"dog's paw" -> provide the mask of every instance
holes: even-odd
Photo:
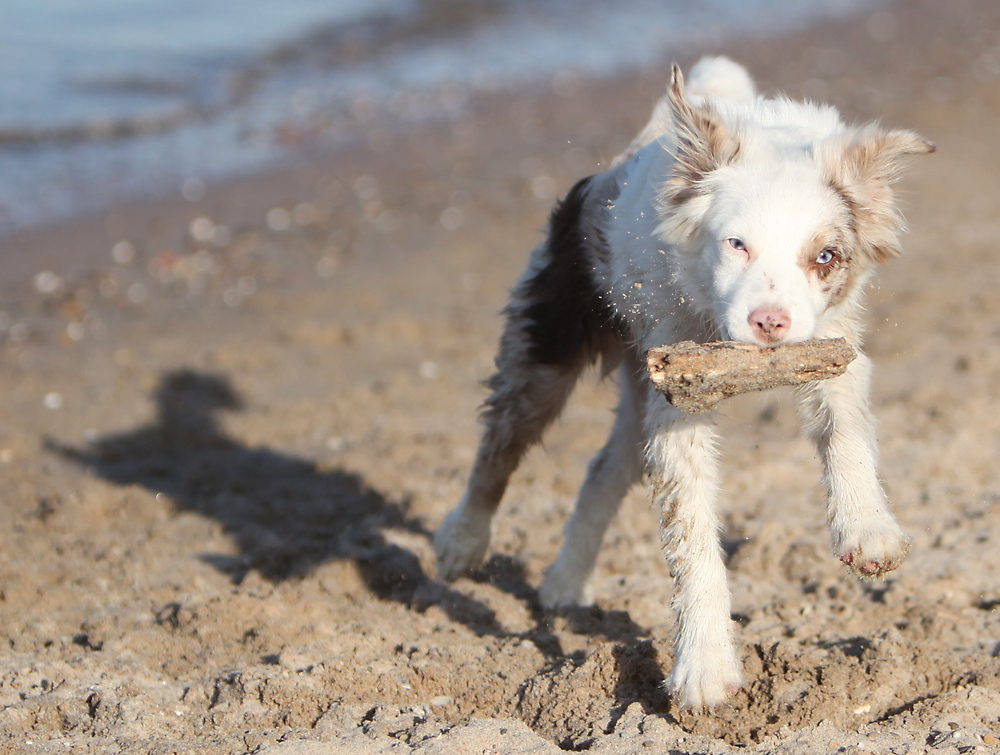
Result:
[[[489,545],[491,534],[491,519],[487,516],[470,514],[464,506],[459,506],[443,521],[434,538],[437,571],[440,578],[446,581],[452,581],[470,572],[481,564]]]
[[[900,565],[907,555],[911,541],[894,520],[887,520],[881,526],[850,534],[842,538],[834,547],[835,554],[859,576],[866,579],[880,578]]]
[[[717,707],[743,686],[742,670],[732,647],[719,647],[716,652],[704,653],[692,653],[679,657],[666,684],[667,689],[681,709],[691,711]],[[697,655],[697,659],[691,659],[689,655]]]
[[[570,606],[587,606],[593,603],[592,592],[588,575],[578,570],[568,569],[562,564],[561,560],[557,560],[547,571],[539,591],[539,600],[542,606],[548,609],[553,609]]]

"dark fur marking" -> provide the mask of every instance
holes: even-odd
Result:
[[[866,222],[871,223],[872,210],[863,207],[856,196],[845,186],[830,178],[827,183],[847,209],[847,222],[848,228],[857,248],[874,262],[884,264],[899,254],[899,250],[894,241],[887,245],[864,241],[863,234]]]
[[[525,329],[530,341],[529,355],[535,362],[548,365],[566,365],[583,357],[596,360],[608,336],[622,333],[614,314],[602,297],[593,275],[593,264],[587,249],[597,250],[598,254],[607,254],[607,241],[595,230],[589,238],[581,225],[584,196],[591,178],[584,178],[572,188],[564,201],[555,208],[550,219],[546,266],[525,284],[524,293],[528,304],[522,313],[528,321]]]

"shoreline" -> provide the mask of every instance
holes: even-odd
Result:
[[[168,29],[155,21],[163,9],[126,9],[111,3],[100,17],[106,35],[117,40],[113,50],[82,37],[77,62],[86,72],[80,81],[70,76],[59,90],[58,76],[41,64],[47,53],[59,55],[57,38],[70,45],[83,28],[57,13],[28,13],[29,36],[47,25],[57,30],[51,39],[44,37],[7,72],[12,109],[0,137],[15,149],[0,151],[0,232],[76,211],[113,204],[116,198],[170,192],[185,182],[226,183],[239,176],[271,172],[277,165],[301,162],[304,148],[324,151],[384,130],[415,129],[462,112],[468,100],[486,92],[530,90],[539,82],[558,79],[558,89],[574,88],[580,78],[612,78],[646,66],[664,49],[696,46],[709,37],[732,39],[780,34],[874,6],[882,0],[838,0],[828,4],[787,7],[777,0],[757,0],[750,4],[720,0],[684,10],[637,0],[622,1],[612,9],[595,0],[579,0],[570,14],[559,4],[531,8],[515,0],[455,5],[449,0],[384,4],[382,9],[337,0],[327,4],[294,3],[262,30],[260,14],[268,5],[250,2],[241,17],[226,25],[223,8],[165,19],[175,49],[170,59],[146,55],[133,43],[136,27]],[[309,31],[302,28],[308,17],[323,17],[328,19]],[[141,73],[119,70],[124,55]]]
[[[413,168],[422,155],[399,145],[404,141],[423,140],[447,151],[448,135],[468,140],[468,125],[499,119],[508,129],[522,131],[520,155],[552,154],[561,140],[575,129],[532,122],[540,103],[553,99],[562,111],[593,118],[591,133],[583,135],[584,148],[560,171],[568,176],[601,170],[600,164],[615,153],[608,141],[624,139],[644,122],[643,102],[651,106],[665,86],[670,60],[664,57],[659,66],[603,78],[573,78],[573,82],[538,83],[519,92],[475,95],[467,113],[454,120],[394,133],[375,123],[368,142],[291,158],[286,165],[220,181],[198,189],[202,196],[191,202],[180,196],[155,196],[16,231],[0,240],[8,258],[0,270],[0,289],[26,282],[45,269],[64,277],[90,274],[111,263],[111,246],[122,240],[148,245],[148,255],[184,249],[191,220],[205,215],[230,228],[266,227],[266,213],[277,206],[290,211],[295,205],[321,199],[320,185],[337,182],[337,172],[355,178],[373,173],[387,174],[385,159],[404,155],[404,171]],[[790,96],[812,98],[837,106],[849,120],[894,116],[904,123],[913,105],[900,99],[910,96],[941,103],[957,98],[956,82],[927,64],[924,92],[896,78],[883,83],[897,85],[894,95],[858,84],[856,71],[882,68],[893,58],[891,39],[899,33],[898,22],[889,11],[879,11],[866,18],[824,22],[821,26],[777,39],[745,39],[761,90],[787,92]],[[819,75],[810,77],[784,64],[787,57],[807,56],[811,40],[834,38],[838,42],[816,55],[811,67]],[[503,135],[492,144],[474,136],[480,155],[457,149],[465,161],[484,162],[492,146],[518,153]],[[702,54],[732,54],[724,40],[714,49],[685,50],[677,59],[687,67]],[[596,119],[586,112],[597,101],[613,115]],[[343,186],[332,201],[347,201],[352,191]],[[847,59],[842,48],[863,49],[866,54]],[[518,125],[509,116],[511,109],[528,112]],[[542,201],[553,201],[559,191],[543,189]],[[565,123],[573,119],[548,112],[545,117]],[[881,37],[890,45],[879,51]],[[627,117],[615,117],[617,111],[627,112]],[[947,20],[947,10],[938,15]]]
[[[495,119],[508,112],[520,108],[530,112],[522,124],[522,154],[551,153],[563,136],[556,125],[531,123],[531,114],[544,100],[554,100],[567,112],[583,113],[595,102],[606,103],[611,111],[626,110],[628,118],[595,118],[590,136],[584,139],[587,156],[578,156],[564,172],[600,171],[600,155],[609,160],[615,148],[605,143],[609,135],[620,140],[643,124],[643,99],[651,106],[664,88],[671,60],[665,57],[655,66],[601,78],[574,77],[538,82],[515,93],[475,94],[466,114],[449,121],[392,132],[375,122],[369,141],[291,158],[285,164],[199,186],[199,197],[190,202],[178,193],[116,203],[106,210],[96,211],[12,231],[0,241],[10,256],[0,271],[0,288],[24,282],[47,269],[65,277],[92,273],[109,263],[111,246],[122,240],[147,242],[150,254],[183,248],[191,219],[209,215],[228,227],[265,226],[268,210],[316,200],[322,192],[316,184],[330,183],[337,171],[358,177],[376,171],[386,155],[406,155],[412,160],[421,156],[398,145],[408,140],[423,139],[440,147],[449,134],[468,136],[467,124]],[[756,63],[761,91],[786,91],[793,97],[812,97],[829,102],[856,119],[898,110],[907,106],[866,92],[847,93],[847,76],[831,84],[815,77],[790,76],[772,42],[795,40],[798,47],[781,47],[786,55],[802,54],[809,40],[828,36],[840,38],[845,48],[898,32],[888,12],[875,12],[866,22],[864,18],[824,22],[821,26],[770,40],[757,38],[745,40]],[[839,48],[830,48],[816,67],[843,74],[848,63]],[[725,40],[715,49],[684,50],[677,60],[688,67],[701,54],[727,54]],[[954,82],[938,84],[938,94],[946,99],[954,97]],[[869,56],[862,64],[872,68],[891,55]],[[551,202],[558,192],[550,191],[540,198]],[[351,192],[341,191],[341,200]]]

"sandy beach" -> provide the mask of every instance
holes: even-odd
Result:
[[[431,537],[464,488],[478,438],[477,410],[490,372],[504,300],[544,227],[551,205],[578,177],[601,170],[643,124],[666,83],[668,65],[610,81],[560,76],[547,87],[482,97],[456,122],[401,133],[373,121],[367,143],[279,173],[208,188],[204,197],[135,204],[0,242],[0,638],[0,751],[15,753],[265,753],[269,755],[503,753],[941,753],[1000,752],[1000,295],[1000,271],[993,246],[1000,233],[1000,7],[992,0],[903,0],[867,16],[774,38],[679,52],[684,67],[704,53],[724,53],[747,65],[764,90],[831,102],[852,122],[871,119],[917,131],[937,144],[938,153],[914,161],[903,184],[910,223],[904,257],[884,268],[868,296],[883,483],[913,545],[908,560],[883,583],[862,584],[829,553],[819,463],[783,391],[742,397],[724,405],[724,541],[747,685],[719,711],[681,713],[661,686],[671,664],[670,575],[646,491],[631,493],[606,538],[596,575],[595,606],[553,613],[541,610],[535,590],[554,555],[588,461],[608,432],[615,391],[596,374],[582,384],[564,416],[518,471],[506,496],[486,565],[472,577],[447,585],[436,579]]]

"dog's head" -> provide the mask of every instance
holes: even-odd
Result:
[[[723,337],[766,346],[797,342],[813,337],[833,311],[852,303],[875,266],[899,254],[899,237],[905,226],[892,189],[903,156],[933,151],[934,146],[909,131],[885,130],[875,125],[846,128],[832,109],[777,100],[742,105],[727,117],[712,100],[692,101],[685,96],[682,74],[675,65],[668,97],[672,111],[676,154],[672,175],[662,188],[660,234],[677,250],[686,284],[699,306],[711,316]]]

